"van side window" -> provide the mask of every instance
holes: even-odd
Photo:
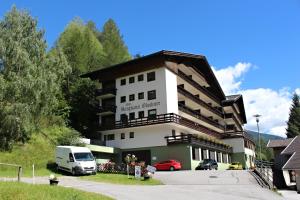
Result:
[[[72,154],[73,153],[69,153],[69,158],[70,162],[74,162],[74,158]]]

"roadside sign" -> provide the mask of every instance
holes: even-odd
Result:
[[[141,166],[135,166],[135,177],[136,179],[140,179],[141,177]]]

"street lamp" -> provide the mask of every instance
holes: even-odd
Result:
[[[261,161],[261,141],[259,129],[259,117],[263,116],[261,115],[257,114],[252,116],[256,118],[256,120],[258,133],[259,147],[259,158]]]

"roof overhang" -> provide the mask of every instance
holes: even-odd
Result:
[[[204,77],[211,87],[210,89],[221,99],[219,100],[225,100],[225,95],[207,60],[205,56],[186,53],[171,51],[162,50],[158,52],[145,56],[138,58],[106,68],[94,71],[81,75],[82,78],[91,78],[92,80],[107,81],[132,74],[141,72],[161,67],[165,67],[174,73],[178,74],[178,69],[180,66],[180,64],[185,64],[186,66],[194,68],[198,72]]]

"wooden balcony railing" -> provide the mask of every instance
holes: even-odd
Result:
[[[209,124],[214,126],[222,130],[225,130],[225,126],[222,125],[208,117],[205,116],[198,112],[197,112],[190,108],[182,104],[178,104],[178,107],[180,111],[185,112],[185,113],[190,115]]]
[[[233,119],[233,120],[238,128],[241,130],[239,131],[243,130],[243,129],[239,122],[233,113],[227,113],[224,115],[226,119]]]
[[[206,95],[215,101],[219,103],[220,103],[220,101],[218,97],[217,97],[207,89],[203,86],[202,86],[195,81],[190,77],[183,72],[179,70],[178,71],[178,76],[180,77],[193,86]]]
[[[197,103],[203,107],[207,109],[217,115],[221,117],[222,119],[223,117],[223,115],[221,111],[213,107],[199,98],[195,96],[180,86],[178,86],[177,89],[179,93],[187,97],[196,103]]]
[[[169,145],[186,143],[188,144],[197,145],[203,148],[214,150],[217,150],[222,152],[231,153],[233,148],[227,145],[212,141],[202,138],[197,137],[191,134],[182,134],[180,135],[170,136],[166,136],[165,139],[167,140],[167,144]]]
[[[114,96],[116,95],[116,88],[105,88],[101,89],[97,89],[96,92],[96,96],[100,96],[108,94],[110,94]]]
[[[115,113],[116,111],[116,106],[114,105],[102,105],[104,106],[99,106],[98,111],[99,113],[110,112]]]
[[[106,130],[119,129],[126,128],[143,126],[159,124],[168,123],[175,123],[195,130],[216,137],[220,138],[222,136],[221,133],[219,133],[211,129],[204,126],[193,121],[176,114],[172,113],[166,113],[168,114],[164,114],[148,117],[140,118],[132,120],[124,121],[117,121],[113,124],[108,126],[102,126],[101,125],[100,130]]]

